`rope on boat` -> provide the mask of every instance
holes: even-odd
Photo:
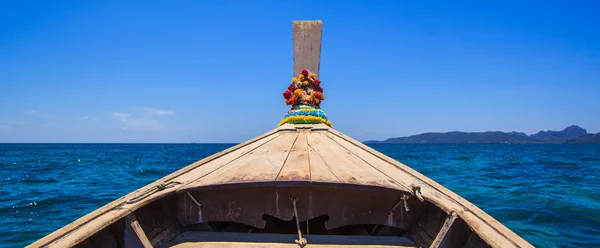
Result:
[[[388,215],[391,215],[393,212],[395,210],[403,203],[405,210],[408,211],[410,210],[408,206],[407,200],[411,197],[407,195],[402,195],[400,198],[400,199],[396,205],[390,210],[388,211]]]
[[[295,242],[297,244],[302,248],[306,246],[307,245],[307,241],[304,237],[303,239],[302,236],[299,221],[296,204],[297,200],[297,198],[293,198],[292,200],[293,204],[295,217],[297,226],[298,236],[299,234],[299,239],[296,239]]]
[[[181,182],[175,181],[171,181],[166,183],[164,182],[159,183],[154,187],[148,189],[140,194],[133,197],[125,201],[126,204],[131,204],[139,201],[146,198],[151,195],[160,191],[164,190],[168,188],[171,188],[178,184],[182,184]]]

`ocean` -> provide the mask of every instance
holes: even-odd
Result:
[[[371,144],[373,148],[413,168],[467,199],[535,246],[540,247],[600,247],[600,145],[519,145],[509,144],[487,145],[479,144],[437,145]],[[234,145],[230,144],[0,144],[0,247],[23,247],[88,213],[128,193],[196,161]]]

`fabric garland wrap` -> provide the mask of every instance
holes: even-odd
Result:
[[[318,124],[322,123],[332,127],[331,123],[328,119],[324,111],[320,110],[320,104],[324,99],[323,90],[320,86],[320,80],[316,79],[315,74],[311,73],[307,70],[303,70],[297,77],[292,78],[292,82],[283,94],[287,106],[292,104],[292,108],[278,125],[280,126],[287,123],[292,124]]]

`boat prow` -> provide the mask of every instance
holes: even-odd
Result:
[[[293,106],[279,127],[267,133],[196,162],[104,206],[33,243],[29,247],[283,247],[452,247],[532,247],[529,243],[468,201],[407,166],[333,129],[325,114],[320,108],[320,102],[324,99],[318,78],[321,32],[321,21],[313,22],[293,22],[295,76],[284,95],[287,104]]]
[[[238,247],[297,247],[298,229],[311,247],[345,247],[349,244],[370,247],[530,247],[532,246],[500,223],[466,200],[407,166],[325,125],[298,125],[286,124],[263,135],[201,160],[109,204],[64,227],[34,243],[30,247]]]

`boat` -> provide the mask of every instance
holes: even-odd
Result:
[[[200,160],[114,201],[80,218],[33,243],[27,247],[281,247],[501,247],[534,247],[502,224],[465,199],[411,168],[334,129],[330,121],[320,107],[324,97],[318,80],[321,50],[322,21],[293,21],[294,78],[283,95],[286,103],[293,106],[278,126],[266,133]]]

